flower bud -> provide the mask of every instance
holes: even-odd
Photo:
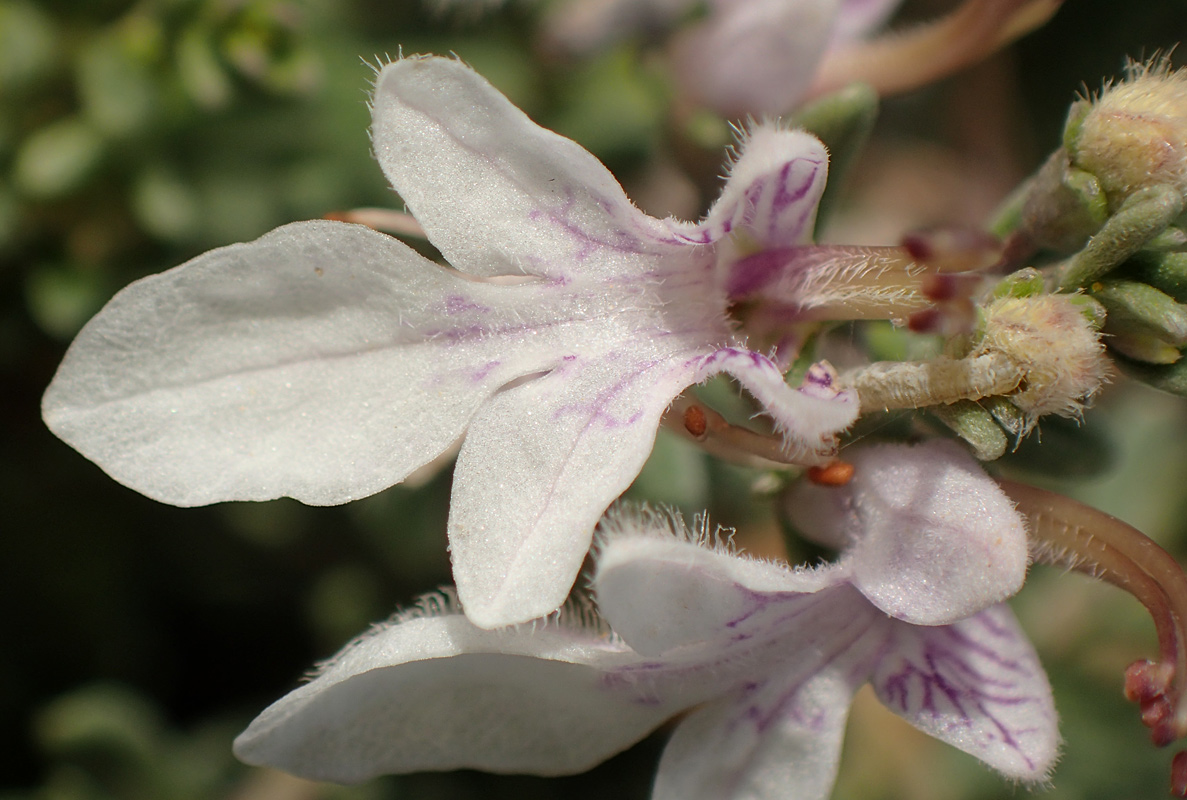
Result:
[[[1097,392],[1106,379],[1109,369],[1097,328],[1094,304],[1081,296],[1061,294],[1047,294],[1027,297],[1005,296],[992,301],[982,309],[984,335],[971,356],[1000,353],[1006,356],[1023,371],[1025,378],[1022,391],[1010,395],[1011,402],[1023,412],[1030,426],[1041,416],[1052,413],[1062,416],[1077,416],[1083,404]]]
[[[1113,207],[1138,190],[1157,185],[1173,186],[1182,191],[1187,190],[1187,75],[1171,70],[1166,59],[1142,64],[1131,64],[1125,81],[1106,87],[1095,100],[1079,102],[1072,107],[1065,130],[1064,143],[1073,166],[1096,177]]]

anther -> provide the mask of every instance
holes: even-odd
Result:
[[[706,414],[703,408],[698,405],[689,405],[685,410],[683,416],[683,423],[686,430],[694,437],[699,439],[705,436],[708,426],[708,422]]]
[[[851,481],[855,471],[854,465],[848,462],[837,460],[823,466],[813,466],[808,469],[807,476],[810,481],[818,485],[834,487],[846,485]]]

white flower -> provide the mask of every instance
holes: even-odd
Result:
[[[356,225],[321,220],[286,225],[251,243],[221,248],[123,289],[78,335],[44,397],[42,414],[51,429],[119,481],[151,497],[181,506],[288,496],[316,505],[345,503],[393,485],[464,437],[455,473],[449,532],[455,579],[467,615],[482,628],[542,617],[562,604],[586,554],[594,526],[605,509],[632,481],[651,449],[658,421],[677,393],[717,373],[728,372],[758,400],[784,438],[788,455],[810,463],[826,458],[859,411],[853,394],[832,388],[832,370],[818,365],[800,389],[789,387],[773,361],[746,348],[745,336],[727,314],[732,285],[744,292],[755,283],[729,234],[738,234],[748,248],[785,254],[758,265],[763,281],[782,270],[798,278],[772,287],[792,309],[813,305],[812,285],[828,300],[830,265],[797,266],[786,248],[809,241],[828,166],[823,145],[805,133],[764,125],[751,132],[718,201],[701,224],[652,219],[635,208],[603,165],[573,142],[538,127],[474,72],[454,60],[416,57],[391,63],[379,73],[373,100],[373,144],[382,169],[452,269],[433,263],[393,238]]]
[[[235,742],[239,758],[317,779],[354,783],[379,774],[460,768],[553,775],[584,770],[625,748],[679,711],[699,707],[678,723],[661,761],[654,796],[663,800],[826,798],[834,781],[848,707],[855,691],[867,680],[887,707],[924,731],[977,757],[1013,779],[1042,780],[1056,757],[1058,737],[1050,689],[1035,654],[1002,600],[1020,587],[1028,561],[1024,525],[1003,493],[962,450],[945,444],[873,447],[855,457],[856,477],[829,513],[815,517],[816,532],[847,538],[853,544],[839,562],[810,571],[746,559],[702,542],[677,524],[655,515],[611,518],[591,582],[599,610],[614,632],[566,621],[492,631],[480,630],[452,609],[397,619],[351,644],[313,679],[263,712]]]

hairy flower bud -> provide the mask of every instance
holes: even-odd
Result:
[[[1131,64],[1125,81],[1107,86],[1095,100],[1083,100],[1072,107],[1064,134],[1064,144],[1073,165],[1094,175],[1113,206],[1140,189],[1161,185],[1187,189],[1187,74],[1171,70],[1166,59]]]
[[[1091,309],[1084,309],[1089,300],[1083,296],[1060,294],[1043,294],[1028,297],[1006,296],[993,300],[983,308],[984,335],[971,356],[1001,353],[1023,370],[1025,377],[1022,390],[1010,396],[1011,401],[1026,415],[1029,427],[1041,416],[1052,413],[1062,416],[1077,416],[1084,402],[1096,393],[1107,378],[1109,367]]]

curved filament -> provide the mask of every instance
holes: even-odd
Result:
[[[1070,498],[1013,481],[997,481],[1028,519],[1033,559],[1078,571],[1113,584],[1134,595],[1151,612],[1159,640],[1161,660],[1136,662],[1126,672],[1126,695],[1141,704],[1143,722],[1151,729],[1152,740],[1161,747],[1187,735],[1187,576],[1175,560],[1162,548],[1132,526]],[[1172,791],[1179,796],[1187,796],[1187,755],[1177,754],[1172,771]]]

